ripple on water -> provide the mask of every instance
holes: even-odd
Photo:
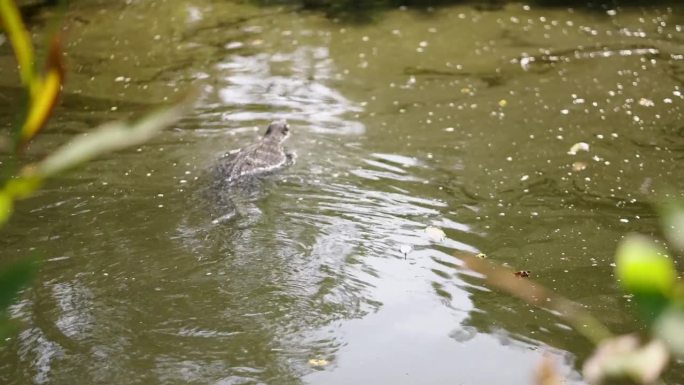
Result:
[[[682,147],[681,114],[681,56],[671,56],[671,42],[656,37],[660,22],[645,11],[619,10],[642,21],[619,20],[629,29],[615,30],[615,20],[575,10],[515,6],[483,12],[465,5],[441,8],[426,18],[405,10],[389,12],[375,24],[342,27],[306,12],[227,21],[239,28],[225,28],[221,17],[233,10],[213,2],[203,16],[217,18],[196,34],[186,33],[185,47],[201,47],[201,51],[174,50],[163,67],[187,68],[185,80],[212,78],[196,114],[148,146],[156,151],[143,157],[134,150],[94,163],[72,180],[63,179],[31,213],[4,244],[23,252],[36,244],[55,254],[42,273],[50,277],[12,312],[26,327],[2,354],[3,377],[40,383],[109,382],[253,384],[266,383],[358,383],[360,377],[378,376],[378,383],[493,383],[516,379],[530,371],[543,349],[565,359],[567,369],[574,358],[538,342],[578,339],[556,320],[488,289],[473,275],[463,274],[454,250],[477,252],[476,244],[495,259],[530,270],[591,306],[619,309],[619,295],[595,296],[596,291],[612,291],[609,238],[623,233],[618,214],[629,214],[629,230],[653,229],[644,201],[679,175]],[[194,193],[205,185],[194,176],[224,151],[245,145],[261,134],[268,120],[289,118],[294,134],[287,145],[300,155],[296,165],[257,187],[224,222],[211,223],[223,206],[220,198]],[[71,106],[61,128],[82,127],[92,111]],[[591,144],[591,151],[569,157],[566,149],[580,140]],[[105,103],[139,84],[119,83]],[[162,70],[161,80],[176,87],[176,71]],[[111,48],[122,60],[130,55],[122,41]],[[313,358],[331,364],[313,373],[308,361]],[[587,349],[569,340],[568,351],[582,353]],[[439,36],[475,36],[455,43]],[[427,226],[441,228],[436,237],[425,236]],[[575,160],[586,164],[580,173],[569,168]],[[640,28],[651,28],[648,38],[634,35]],[[189,13],[197,21],[199,5]],[[549,47],[551,39],[565,46]]]
[[[261,219],[248,227],[240,226],[240,219],[213,227],[179,228],[184,234],[177,239],[209,262],[201,271],[212,272],[212,280],[224,297],[239,295],[235,300],[226,300],[216,317],[232,324],[242,333],[239,340],[230,340],[235,344],[244,343],[257,334],[269,333],[278,356],[296,358],[291,370],[307,372],[310,357],[333,357],[345,343],[339,336],[327,337],[317,330],[327,330],[339,320],[358,318],[378,311],[396,300],[390,288],[412,276],[425,276],[427,282],[419,279],[413,291],[433,290],[430,281],[436,279],[423,273],[435,266],[445,273],[433,276],[448,283],[439,284],[436,294],[467,308],[465,291],[459,291],[453,282],[460,282],[452,269],[459,264],[450,254],[451,249],[476,250],[458,239],[460,234],[473,233],[468,226],[442,216],[448,205],[440,199],[426,198],[418,191],[423,185],[414,174],[421,170],[420,162],[399,154],[377,154],[371,162],[365,162],[362,148],[344,147],[331,151],[324,140],[321,146],[315,147],[292,168],[263,186],[265,194],[252,204],[259,207]],[[387,184],[379,184],[348,174],[344,175],[345,170],[381,167],[385,165],[394,173],[409,176],[406,180],[384,178]],[[446,228],[450,235],[437,244],[425,237],[424,228],[432,224]],[[306,177],[307,167],[325,156],[330,160],[316,165],[321,168],[315,181]],[[183,330],[200,330],[194,321],[180,319]],[[413,250],[409,262],[400,251],[400,245],[410,244]],[[440,264],[434,260],[452,260],[454,265]],[[401,272],[399,281],[393,279],[395,272]],[[258,366],[258,360],[252,359],[250,366]]]
[[[218,65],[219,70],[225,74],[226,85],[218,90],[220,99],[229,110],[223,113],[223,120],[231,122],[252,122],[256,120],[267,121],[279,119],[286,119],[292,122],[305,122],[309,131],[320,134],[335,134],[358,135],[365,133],[365,126],[359,122],[345,119],[350,113],[362,111],[361,107],[352,102],[335,89],[326,84],[333,70],[326,47],[299,47],[292,52],[275,55],[264,53],[248,56],[233,55],[225,62]],[[284,66],[290,71],[287,75],[278,73]]]

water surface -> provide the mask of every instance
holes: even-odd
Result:
[[[630,303],[615,286],[612,270],[612,255],[619,238],[632,230],[656,235],[658,220],[649,204],[660,195],[682,192],[682,105],[684,21],[682,6],[602,9],[510,5],[493,10],[464,5],[425,9],[388,9],[366,23],[353,23],[291,8],[205,0],[149,2],[74,1],[66,14],[68,81],[61,104],[45,134],[32,147],[30,157],[41,157],[74,135],[105,121],[134,116],[180,96],[189,87],[200,87],[203,95],[190,115],[146,145],[101,158],[49,184],[34,198],[21,203],[10,225],[2,230],[3,259],[12,260],[37,252],[46,259],[38,281],[11,310],[21,329],[0,351],[0,379],[7,384],[135,383],[262,384],[477,384],[490,383],[529,384],[541,356],[551,354],[570,383],[582,383],[578,371],[592,346],[560,319],[490,289],[462,268],[456,252],[485,252],[491,260],[533,272],[533,278],[584,305],[617,333],[643,327],[633,320]],[[209,169],[220,154],[256,140],[270,120],[287,118],[294,132],[287,146],[298,154],[297,164],[242,195],[233,209],[211,194]],[[10,126],[21,92],[12,76],[0,77],[0,125]],[[0,44],[2,72],[15,75],[7,42]],[[48,8],[32,20],[37,38],[54,14]],[[424,232],[429,225],[443,229],[445,239],[432,240]],[[670,375],[673,383],[684,381],[684,370],[676,363]],[[590,151],[567,154],[576,142],[587,142]],[[218,223],[213,220],[234,209],[235,218]]]

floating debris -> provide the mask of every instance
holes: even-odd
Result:
[[[400,248],[400,252],[406,257],[408,253],[409,253],[412,251],[412,247],[409,245],[401,245]]]
[[[239,49],[244,47],[244,43],[238,41],[234,41],[226,44],[225,47],[226,49],[231,50]]]
[[[427,226],[424,231],[428,238],[433,241],[437,242],[441,242],[442,241],[446,238],[446,233],[445,235],[444,231],[439,228],[432,226]]]
[[[486,254],[482,253],[478,253],[476,256],[476,258],[482,259],[486,259],[489,257]]]
[[[575,172],[579,172],[585,170],[587,167],[587,163],[585,162],[577,161],[579,162],[574,162],[572,165],[572,170]]]
[[[527,278],[530,277],[531,273],[531,271],[518,271],[513,274],[517,277],[523,278]]]
[[[327,360],[323,359],[309,359],[308,361],[309,365],[316,367],[322,367],[328,365],[329,362]]]
[[[639,101],[639,105],[647,107],[651,107],[655,106],[655,104],[652,100],[645,98],[642,97]]]
[[[575,155],[580,151],[589,151],[590,147],[588,143],[584,142],[578,142],[573,145],[568,152],[569,155]]]

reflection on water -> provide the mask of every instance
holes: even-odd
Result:
[[[306,122],[309,131],[317,134],[334,133],[357,135],[364,133],[364,125],[344,118],[352,112],[361,111],[360,107],[348,100],[336,90],[326,85],[334,75],[331,58],[326,47],[297,47],[293,52],[283,53],[264,53],[248,56],[230,55],[230,61],[219,64],[219,76],[225,77],[225,84],[219,91],[221,109],[229,109],[221,116],[224,120],[239,124],[250,123],[254,121],[270,121],[278,119],[285,119],[293,123]]]
[[[185,4],[127,4],[104,10],[121,17],[107,17],[83,5],[68,14],[90,22],[71,23],[73,74],[57,119],[35,151],[41,154],[92,123],[124,115],[175,95],[183,85],[201,82],[204,94],[193,114],[150,144],[93,163],[54,183],[24,206],[0,239],[9,260],[39,250],[46,258],[40,280],[11,311],[20,324],[19,334],[0,350],[0,377],[4,383],[132,383],[309,384],[530,383],[533,368],[546,352],[557,358],[570,383],[580,383],[576,365],[589,353],[590,345],[552,315],[484,287],[482,281],[464,271],[454,253],[484,251],[494,261],[532,272],[534,278],[585,305],[618,332],[634,329],[628,303],[614,288],[611,262],[615,242],[627,231],[652,232],[656,221],[648,203],[656,194],[681,188],[681,59],[677,53],[682,21],[674,8],[628,9],[599,17],[591,12],[512,5],[489,11],[462,5],[421,12],[391,10],[373,24],[346,25],[313,13],[198,0]],[[252,142],[270,120],[288,118],[294,132],[286,147],[298,153],[298,162],[280,174],[233,191],[215,191],[209,171],[219,155]],[[567,154],[576,142],[587,142],[590,151]],[[0,94],[13,95],[18,91],[4,84]],[[445,231],[437,238],[428,226]],[[10,113],[0,108],[3,122]]]

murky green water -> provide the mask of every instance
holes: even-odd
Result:
[[[424,10],[388,10],[369,23],[354,24],[284,8],[205,0],[150,2],[73,2],[67,16],[68,85],[60,108],[30,155],[38,158],[76,134],[99,123],[142,113],[196,85],[204,94],[192,115],[148,144],[100,159],[48,185],[36,198],[23,202],[0,240],[6,261],[37,252],[47,260],[35,285],[11,311],[20,324],[19,333],[0,350],[1,383],[232,384],[528,384],[542,355],[552,354],[570,383],[582,383],[577,372],[592,346],[557,317],[485,288],[480,280],[464,275],[455,251],[482,251],[495,261],[532,272],[534,279],[581,303],[618,333],[640,328],[612,277],[612,254],[619,237],[630,231],[657,233],[657,219],[648,202],[665,193],[681,195],[683,154],[684,6],[602,9],[528,7],[518,4],[489,10],[463,5]],[[236,219],[217,225],[211,222],[228,209],[206,192],[211,182],[206,172],[220,154],[253,141],[271,119],[287,118],[295,131],[287,146],[298,154],[297,164],[241,199]],[[0,125],[9,127],[20,95],[7,42],[0,40]],[[438,243],[425,238],[426,226],[443,228],[447,238]],[[38,37],[53,13],[48,9],[32,20]],[[684,382],[684,369],[677,363],[669,376],[674,384]],[[576,142],[589,143],[589,152],[567,153]]]

